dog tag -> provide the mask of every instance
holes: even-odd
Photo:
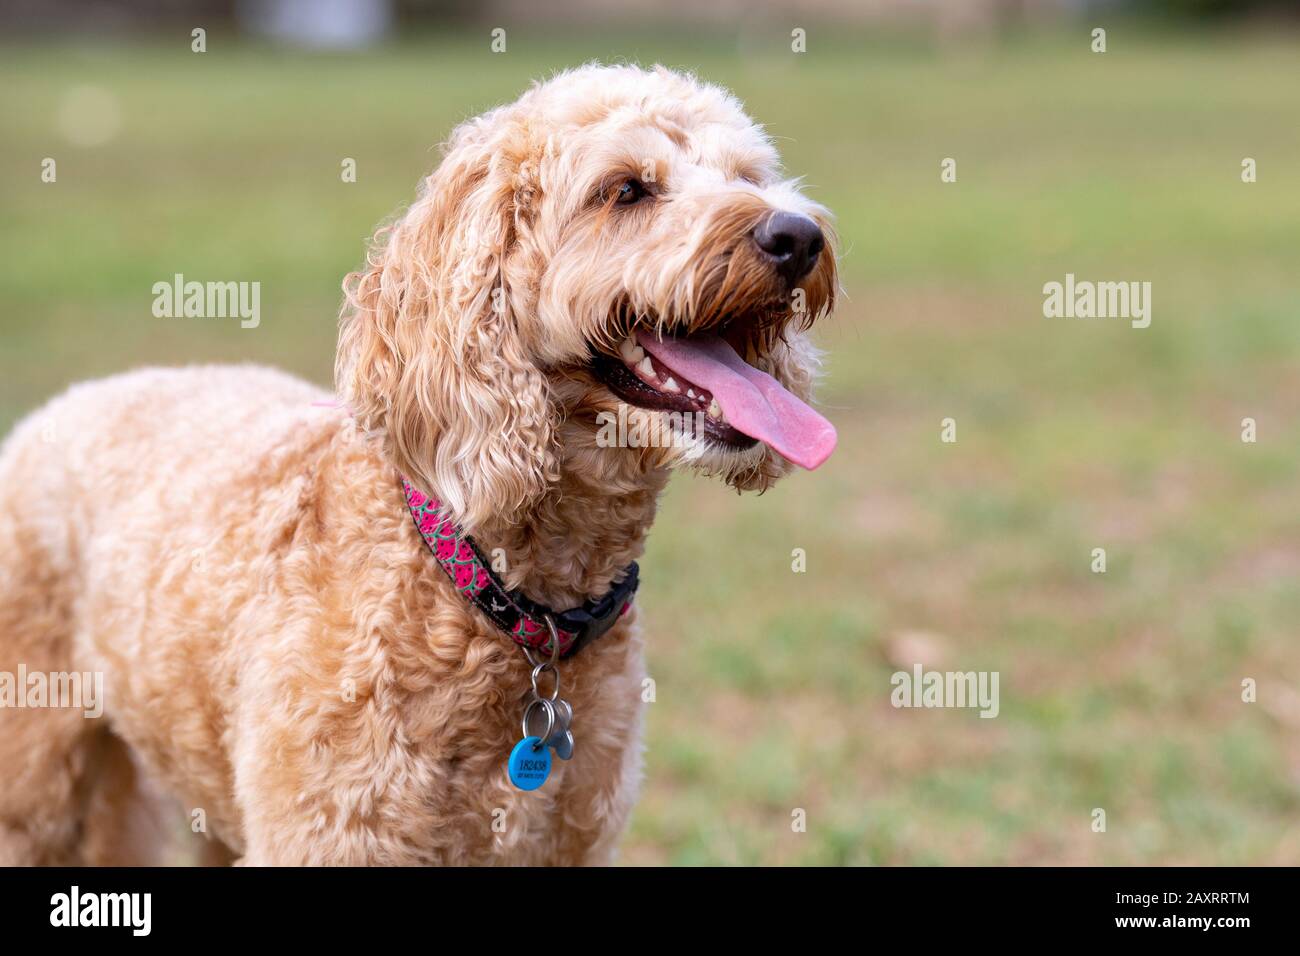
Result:
[[[549,776],[551,765],[550,748],[541,745],[540,737],[528,736],[520,740],[512,750],[508,763],[508,771],[511,782],[520,790],[530,791],[541,787]]]
[[[574,746],[574,739],[572,733],[566,730],[563,735],[557,736],[553,736],[549,742],[554,749],[557,756],[566,761],[572,758]]]
[[[562,699],[557,699],[554,703],[556,717],[554,729],[547,741],[547,746],[553,748],[557,756],[564,760],[568,760],[572,757],[574,746],[574,738],[569,728],[572,721],[572,709],[568,702]]]

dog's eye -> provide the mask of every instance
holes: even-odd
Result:
[[[616,205],[630,205],[636,203],[647,194],[644,186],[639,180],[629,179],[620,186],[616,196]]]

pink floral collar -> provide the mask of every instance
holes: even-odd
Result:
[[[523,648],[549,657],[554,653],[547,618],[554,622],[558,638],[560,659],[569,657],[608,631],[629,608],[639,583],[639,570],[635,561],[628,566],[621,580],[601,597],[565,611],[554,611],[503,585],[470,536],[462,532],[439,500],[418,490],[403,476],[402,485],[409,510],[418,531],[438,563],[463,595],[491,619],[510,639]]]

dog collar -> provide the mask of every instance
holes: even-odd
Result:
[[[457,590],[484,613],[514,642],[528,651],[536,650],[547,656],[555,654],[547,618],[554,623],[559,645],[558,657],[568,658],[607,632],[629,608],[639,583],[639,569],[635,562],[628,565],[621,580],[601,597],[563,611],[557,611],[529,599],[517,590],[505,588],[474,541],[457,526],[440,500],[421,492],[403,477],[402,484],[408,508],[419,533],[438,563],[450,578]]]

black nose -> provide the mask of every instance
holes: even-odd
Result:
[[[809,217],[789,212],[774,212],[755,228],[752,234],[758,248],[772,259],[776,270],[789,282],[793,283],[804,277],[811,270],[824,246],[824,237],[818,225]]]

